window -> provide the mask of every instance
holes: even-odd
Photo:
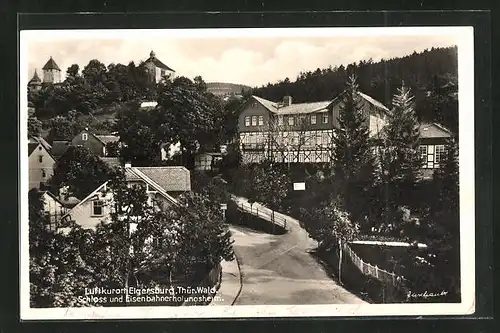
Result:
[[[43,155],[40,155],[39,158],[39,162],[42,163],[43,161]]]
[[[291,116],[288,118],[288,125],[293,126],[294,124],[294,118],[295,117]]]
[[[316,115],[311,115],[310,122],[310,123],[314,125],[315,123],[316,125]]]
[[[252,126],[257,126],[257,116],[252,116]]]
[[[246,127],[250,126],[250,118],[251,117],[247,116],[245,118],[245,126],[248,126]]]
[[[440,163],[443,159],[445,155],[445,146],[443,145],[436,145],[435,150],[435,162],[436,164]]]
[[[82,140],[86,141],[87,139],[88,141],[88,134],[86,133],[82,133]]]
[[[259,116],[258,118],[258,122],[259,126],[265,125],[264,124],[264,118],[263,116]]]
[[[284,123],[284,121],[283,116],[279,115],[281,116],[278,116],[278,125],[282,126]]]
[[[102,216],[103,214],[103,201],[99,200],[94,200],[96,201],[93,201],[92,211],[92,215],[95,216]]]
[[[42,178],[45,178],[46,177],[46,173],[44,169],[41,170],[42,176]]]
[[[162,69],[161,72],[161,76],[165,76],[166,72],[166,71]]]
[[[38,150],[41,151],[42,149],[41,145],[40,147],[39,145]]]
[[[323,119],[323,124],[328,124],[328,114],[323,114],[322,121]]]

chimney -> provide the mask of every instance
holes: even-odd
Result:
[[[286,106],[290,106],[292,103],[292,97],[290,96],[284,96],[283,99],[283,105]]]

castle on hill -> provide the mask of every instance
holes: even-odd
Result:
[[[42,88],[42,84],[57,84],[61,82],[61,70],[51,56],[42,69],[43,71],[43,82],[39,77],[36,68],[32,79],[28,83],[28,88],[36,91]]]
[[[40,90],[43,84],[58,84],[62,82],[61,74],[61,70],[60,68],[51,56],[42,69],[43,73],[43,81],[39,76],[36,69],[32,78],[28,83],[28,89],[36,91]],[[148,72],[148,77],[150,81],[156,83],[160,82],[163,77],[175,75],[175,70],[166,65],[156,57],[154,51],[150,51],[150,56],[144,63],[145,66]]]

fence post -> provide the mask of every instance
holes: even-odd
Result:
[[[379,274],[378,267],[379,266],[375,265],[375,276],[378,280],[379,277]]]

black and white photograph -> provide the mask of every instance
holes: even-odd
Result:
[[[235,318],[256,317],[436,315],[472,314],[475,308],[474,241],[474,106],[473,27],[428,27],[111,30],[26,30],[20,32],[20,153],[21,319]]]

